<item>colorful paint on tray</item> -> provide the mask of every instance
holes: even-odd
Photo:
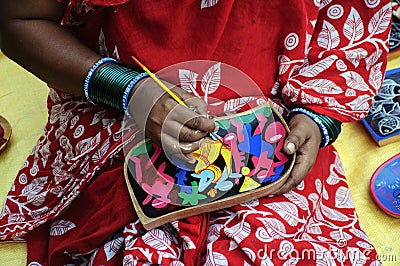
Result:
[[[181,206],[194,206],[210,202],[222,197],[227,193],[240,193],[252,190],[271,183],[280,178],[288,158],[282,149],[285,137],[287,133],[285,126],[280,121],[276,120],[272,110],[269,106],[265,106],[243,114],[223,119],[217,121],[220,127],[216,135],[223,140],[223,144],[209,135],[204,146],[193,153],[197,161],[193,170],[187,170],[177,167],[169,161],[161,148],[147,140],[131,151],[128,163],[129,170],[143,191],[145,196],[139,204],[144,205],[150,205],[156,209],[166,208],[169,204]]]
[[[378,168],[373,175],[371,180],[370,187],[372,197],[379,207],[387,213],[391,215],[396,217],[400,217],[400,153],[387,161]]]

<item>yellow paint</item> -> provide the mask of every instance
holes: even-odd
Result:
[[[250,171],[250,169],[249,168],[245,166],[245,168],[244,166],[241,170],[242,175],[246,176],[249,175]]]
[[[227,175],[229,176],[231,172],[232,165],[232,161],[231,150],[225,147],[222,147],[221,152],[221,154],[225,162],[226,167],[227,171]]]
[[[206,138],[205,143],[201,148],[202,149],[197,150],[192,153],[195,157],[198,162],[195,167],[195,171],[197,174],[201,172],[206,169],[208,169],[214,172],[210,167],[218,158],[221,154],[223,158],[227,169],[228,176],[230,174],[232,161],[231,158],[231,151],[227,148],[223,147],[222,143],[219,141]],[[219,179],[222,176],[220,175],[215,176]]]
[[[251,178],[247,176],[246,176],[242,185],[239,191],[240,192],[244,192],[248,191],[253,190],[261,186],[260,184],[255,181]]]

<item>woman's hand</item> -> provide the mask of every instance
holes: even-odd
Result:
[[[166,86],[172,90],[189,108],[179,104],[175,100],[150,78],[146,78],[137,84],[130,101],[129,110],[138,126],[144,130],[146,136],[163,148],[164,152],[168,155],[173,155],[173,159],[177,159],[177,163],[181,162],[191,164],[195,163],[195,158],[191,153],[200,148],[204,142],[203,138],[209,132],[217,130],[215,121],[207,118],[207,107],[203,100],[179,88],[165,82]]]
[[[278,189],[271,194],[274,195],[279,195],[287,192],[298,186],[314,165],[322,138],[320,130],[317,124],[309,117],[303,114],[297,114],[292,117],[289,123],[290,132],[285,141],[284,149],[287,154],[293,154],[297,152],[294,166],[287,181]]]

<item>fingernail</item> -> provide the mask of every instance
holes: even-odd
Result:
[[[290,153],[294,153],[295,151],[295,145],[293,143],[289,142],[286,146],[287,149]]]
[[[200,148],[204,146],[206,142],[204,141],[206,140],[202,139],[199,141],[199,146]]]

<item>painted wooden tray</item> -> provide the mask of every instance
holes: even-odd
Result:
[[[0,116],[0,152],[5,148],[8,142],[11,137],[12,130],[10,125],[6,119],[4,117]]]
[[[382,146],[400,140],[400,68],[396,68],[388,71],[385,74],[385,78],[378,94],[374,98],[372,102],[372,106],[367,116],[362,121],[375,142],[380,146]]]
[[[257,198],[265,196],[284,183],[293,167],[295,156],[288,156],[283,151],[283,143],[289,129],[281,115],[269,104],[265,104],[249,111],[231,116],[222,117],[217,119],[220,128],[216,135],[223,140],[223,144],[210,135],[202,148],[194,153],[197,163],[194,170],[187,170],[177,167],[168,160],[162,149],[147,139],[138,144],[129,152],[125,162],[125,176],[132,201],[139,218],[144,226],[148,230],[178,219],[202,213],[230,207]]]
[[[384,211],[390,215],[395,217],[400,218],[400,153],[387,161],[378,168],[374,173],[371,179],[370,184],[370,190],[372,197],[378,206]]]

